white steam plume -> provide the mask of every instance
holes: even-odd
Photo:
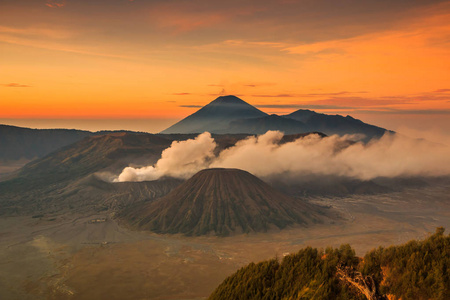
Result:
[[[200,170],[208,167],[211,159],[214,156],[213,152],[216,146],[216,144],[210,133],[206,132],[201,134],[194,139],[190,139],[185,141],[174,141],[171,146],[163,151],[161,157],[154,166],[149,166],[138,168],[127,167],[122,172],[114,181],[118,182],[129,181],[146,181],[155,180],[163,176],[169,176],[177,178],[188,178]]]
[[[117,181],[132,181],[153,180],[165,175],[182,178],[187,178],[204,168],[212,167],[235,168],[242,169],[261,177],[269,177],[281,175],[294,179],[299,176],[310,175],[333,175],[368,180],[379,177],[418,176],[437,176],[450,174],[450,148],[447,146],[409,138],[399,135],[387,134],[378,140],[373,140],[367,144],[361,143],[348,143],[349,136],[340,137],[336,135],[324,138],[314,134],[284,144],[280,144],[283,134],[277,131],[268,131],[266,134],[241,140],[234,146],[222,151],[216,158],[213,154],[215,144],[209,133],[203,133],[194,140],[189,140],[182,142],[174,142],[171,147],[164,151],[162,157],[155,166],[146,167],[138,169],[126,168],[119,177]]]

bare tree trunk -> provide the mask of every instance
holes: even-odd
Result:
[[[353,286],[369,300],[379,300],[388,299],[384,295],[380,295],[377,293],[376,284],[371,276],[364,277],[360,272],[354,270],[353,268],[338,266],[337,270],[337,274],[339,279]]]

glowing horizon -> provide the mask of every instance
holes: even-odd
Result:
[[[329,113],[349,114],[367,120],[386,120],[411,116],[419,116],[427,122],[434,120],[444,123],[450,113],[450,1],[368,1],[364,2],[349,0],[341,2],[295,0],[258,1],[217,3],[205,0],[160,2],[135,0],[89,1],[54,0],[20,1],[5,0],[0,5],[0,42],[1,46],[0,99],[0,119],[182,119],[222,94],[234,94],[265,112],[284,114],[303,108]]]

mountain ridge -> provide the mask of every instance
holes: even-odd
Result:
[[[227,133],[232,133],[263,134],[270,130],[275,130],[282,131],[285,135],[304,133],[308,132],[306,126],[303,122],[292,119],[286,118],[275,114],[271,114],[263,117],[246,119],[241,119],[230,122],[228,128],[220,132]]]
[[[308,131],[318,131],[328,135],[332,135],[336,134],[340,135],[351,134],[362,134],[366,136],[366,140],[373,138],[380,138],[384,133],[389,132],[393,133],[393,132],[377,126],[365,123],[363,121],[354,118],[349,115],[345,116],[339,115],[330,115],[303,109],[300,109],[287,115],[283,115],[283,117],[299,121],[304,123]]]
[[[392,132],[380,127],[365,123],[350,116],[333,115],[329,115],[304,109],[300,109],[291,113],[286,115],[266,114],[243,100],[235,96],[230,95],[219,97],[190,115],[161,132],[163,134],[177,134],[200,133],[207,131],[212,133],[227,134],[262,134],[270,130],[278,130],[288,134],[294,134],[310,132],[321,132],[327,135],[335,135],[357,134],[362,135],[362,139],[366,142],[373,138],[379,138],[387,132]]]
[[[58,128],[52,129],[38,129],[2,124],[0,124],[0,161],[16,161],[22,159],[32,160],[37,158],[41,158],[56,150],[79,141],[87,137],[102,135],[113,133],[128,133],[143,134],[138,132],[123,130],[113,131],[104,130],[95,132],[86,130]]]

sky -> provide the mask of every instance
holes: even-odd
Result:
[[[0,0],[0,123],[39,128],[67,127],[93,130],[108,129],[126,129],[156,132],[192,113],[221,95],[233,94],[268,113],[286,114],[301,108],[332,114],[351,115],[364,121],[390,129],[450,131],[450,1],[388,0],[272,0],[211,1],[207,0]]]

